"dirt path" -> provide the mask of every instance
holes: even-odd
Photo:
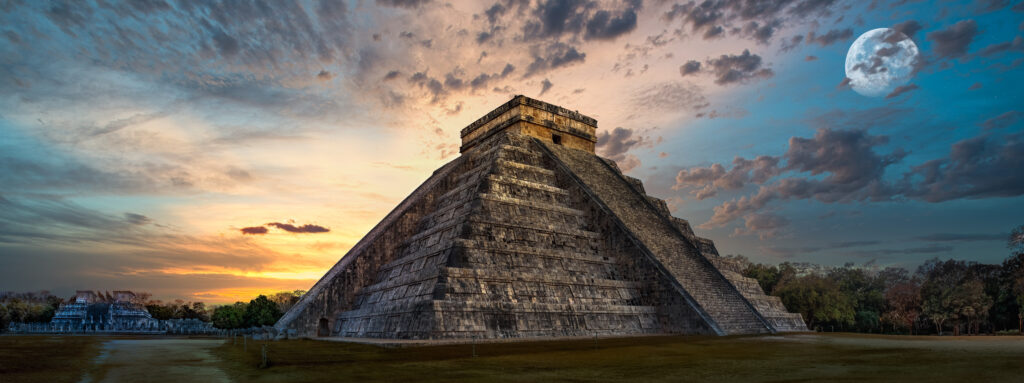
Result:
[[[95,366],[82,382],[231,382],[229,376],[216,366],[217,358],[210,350],[222,344],[222,340],[188,339],[139,339],[137,340],[110,340],[103,344],[101,353],[95,360]]]

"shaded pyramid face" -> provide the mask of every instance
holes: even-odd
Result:
[[[765,296],[754,280],[740,276],[715,250],[712,242],[695,236],[686,221],[670,216],[664,201],[645,195],[640,181],[621,174],[613,162],[593,155],[593,120],[554,106],[519,96],[464,131],[463,155],[439,169],[363,239],[275,325],[291,335],[416,339],[462,339],[679,333],[688,334],[741,334],[807,330],[798,314],[788,314],[777,298]]]

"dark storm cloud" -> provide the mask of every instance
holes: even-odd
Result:
[[[1009,234],[990,234],[986,233],[980,234],[950,233],[935,233],[930,235],[919,236],[914,239],[925,241],[936,242],[963,242],[986,241],[1005,241]]]
[[[744,50],[740,55],[722,55],[717,58],[711,58],[706,61],[708,68],[716,77],[715,82],[720,85],[723,85],[746,82],[753,79],[760,78],[768,78],[774,75],[771,69],[762,67],[762,58],[758,55],[749,53],[749,50]]]
[[[885,99],[889,99],[894,98],[906,93],[919,89],[919,87],[915,84],[909,84],[911,85],[900,86],[896,87],[892,92],[886,95]]]
[[[814,32],[809,33],[807,40],[808,44],[817,44],[822,47],[830,45],[834,43],[850,39],[853,35],[853,30],[849,28],[841,30],[831,30],[822,35],[815,35]]]
[[[253,227],[245,227],[239,230],[244,235],[260,235],[268,233],[268,228],[261,226],[257,226]]]
[[[1018,122],[1023,117],[1021,112],[1015,110],[1011,110],[986,120],[980,124],[985,130],[1000,129],[1012,126]]]
[[[577,50],[577,48],[561,42],[556,42],[542,47],[536,46],[532,49],[534,59],[527,67],[524,77],[530,77],[536,75],[542,74],[550,70],[568,66],[578,63],[584,62],[586,54]]]
[[[618,162],[623,161],[628,151],[635,148],[648,145],[649,138],[641,135],[633,130],[620,127],[617,127],[610,132],[606,130],[600,133],[596,144],[596,148],[601,155]]]
[[[945,29],[928,33],[926,37],[935,44],[932,49],[939,58],[959,58],[965,55],[978,32],[976,21],[968,19],[960,21],[953,25]]]
[[[325,233],[331,231],[327,228],[322,226],[311,224],[305,224],[300,226],[296,226],[291,224],[275,222],[267,223],[266,226],[274,227],[291,233]]]
[[[680,75],[685,76],[699,72],[701,65],[699,61],[691,60],[680,66]]]

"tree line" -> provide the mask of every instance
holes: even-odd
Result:
[[[203,302],[178,299],[171,301],[154,300],[149,292],[137,292],[132,302],[145,307],[152,317],[159,320],[182,319],[196,319],[206,322],[213,322],[215,327],[225,329],[246,328],[255,326],[272,325],[289,309],[293,306],[305,292],[301,290],[295,290],[259,296],[248,302],[238,302],[228,305],[209,307]],[[52,294],[48,291],[37,292],[0,292],[0,332],[6,331],[12,322],[25,323],[50,322],[61,305],[74,301],[75,296],[65,299]],[[109,291],[95,293],[100,302],[112,303],[116,298]]]
[[[811,330],[917,334],[974,334],[1008,332],[1022,332],[1024,325],[1024,225],[1012,230],[1008,243],[1012,254],[1000,264],[983,264],[969,261],[930,259],[912,272],[900,267],[876,268],[847,264],[841,267],[827,267],[806,263],[783,263],[778,266],[752,263],[741,255],[726,257],[742,263],[745,276],[756,279],[766,293],[779,297],[789,311],[801,313]]]

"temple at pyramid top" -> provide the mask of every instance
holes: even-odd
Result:
[[[472,123],[461,131],[462,143],[460,152],[464,152],[500,132],[511,132],[533,137],[556,144],[593,153],[595,152],[597,120],[578,112],[521,95],[517,95],[507,102]]]

